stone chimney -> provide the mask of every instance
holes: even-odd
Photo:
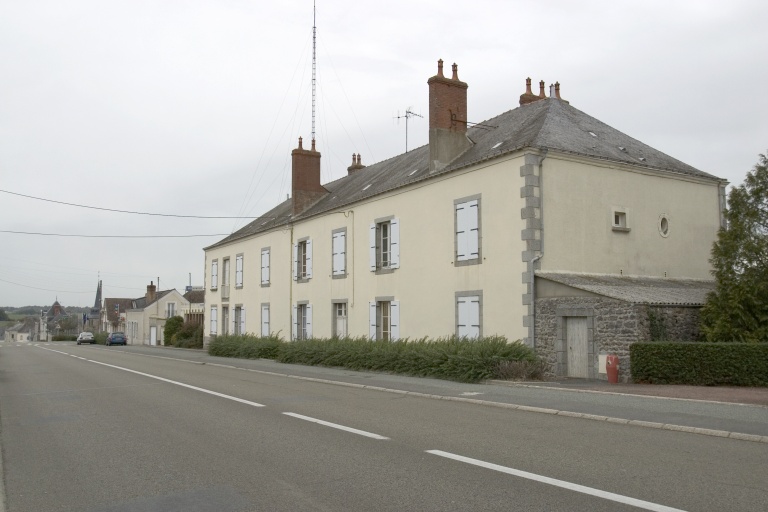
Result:
[[[150,285],[147,286],[146,299],[148,305],[156,300],[156,287],[151,280]]]
[[[443,60],[438,60],[438,74],[428,79],[429,93],[429,148],[430,158],[429,165],[430,173],[445,167],[457,157],[471,147],[472,143],[466,136],[467,126],[467,83],[459,81],[457,73],[457,64],[452,65],[452,78],[446,78],[443,73]]]
[[[361,158],[360,154],[356,154],[352,153],[352,164],[348,168],[348,176],[366,167],[361,164]]]
[[[329,192],[320,184],[320,163],[321,155],[315,148],[315,141],[312,139],[311,150],[304,150],[302,142],[302,138],[300,136],[298,148],[292,150],[292,212],[294,216],[300,214],[322,197]]]

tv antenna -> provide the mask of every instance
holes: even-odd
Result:
[[[405,118],[406,130],[406,137],[405,152],[408,153],[408,120],[414,116],[418,117],[423,118],[421,115],[411,111],[411,107],[408,107],[405,112],[402,116],[398,114],[395,118],[398,119]]]
[[[316,5],[313,0],[313,22],[312,55],[312,142],[315,142],[315,121],[316,99]]]

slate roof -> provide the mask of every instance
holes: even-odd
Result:
[[[108,322],[115,323],[119,321],[118,314],[115,310],[115,304],[119,304],[119,312],[124,313],[129,309],[131,309],[133,299],[127,298],[106,298],[104,301],[104,309],[106,313]]]
[[[155,300],[150,302],[147,300],[146,296],[131,300],[132,303],[130,309],[143,309],[152,304],[153,304],[166,295],[175,290],[172,289],[170,290],[160,291],[156,293]]]
[[[185,299],[187,299],[191,304],[200,303],[204,303],[205,294],[205,290],[190,290],[183,295]]]
[[[702,306],[706,301],[707,294],[715,289],[715,282],[708,280],[641,277],[598,274],[584,274],[545,272],[537,271],[535,276],[607,297],[633,303],[655,305]]]
[[[290,198],[237,231],[205,249],[212,248],[305,218],[344,207],[365,199],[411,184],[526,148],[554,150],[621,164],[626,164],[674,176],[686,176],[721,182],[725,181],[697,169],[648,146],[637,140],[580,111],[566,102],[553,98],[548,98],[521,106],[469,128],[467,134],[473,146],[439,172],[429,173],[429,146],[426,145],[367,167],[324,185],[330,193],[296,217],[291,216],[292,204]]]

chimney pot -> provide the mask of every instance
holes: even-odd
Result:
[[[438,71],[437,76],[442,77],[444,77],[443,72],[443,61],[444,60],[440,59],[438,61]]]
[[[556,82],[555,85],[555,95],[557,99],[561,99],[560,94],[560,86],[559,82]]]
[[[459,80],[457,72],[457,67],[458,67],[456,63],[455,62],[452,66],[452,80]]]
[[[555,96],[555,86],[552,84],[550,84],[550,92],[549,96],[550,98],[554,98]]]
[[[303,149],[303,146],[302,141],[303,141],[302,137],[299,137],[299,142],[298,149]]]
[[[531,78],[526,78],[526,90],[520,97],[519,102],[520,106],[530,103],[534,102],[540,99],[540,98],[532,93],[531,84]]]
[[[545,84],[544,80],[541,80],[539,84],[540,88],[539,98],[546,98],[545,91]]]

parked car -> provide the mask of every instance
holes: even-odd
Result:
[[[106,346],[117,345],[127,345],[127,338],[123,332],[113,332],[108,335],[106,342]]]
[[[95,339],[92,332],[81,332],[78,336],[77,341],[77,345],[79,345],[83,343],[93,344],[95,343]]]

